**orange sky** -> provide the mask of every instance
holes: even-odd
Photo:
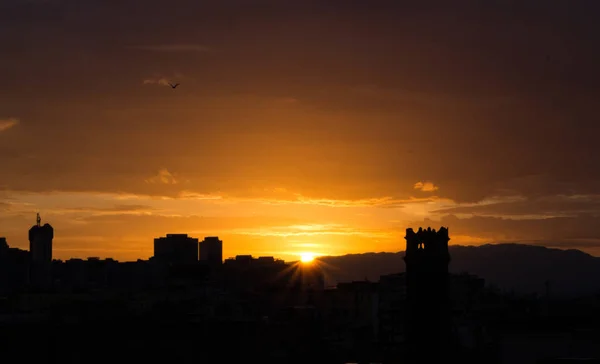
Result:
[[[0,3],[0,172],[0,236],[7,236],[10,246],[27,247],[27,230],[35,221],[36,212],[55,227],[55,258],[98,256],[128,260],[152,256],[152,238],[171,233],[187,233],[198,238],[216,234],[224,240],[225,255],[250,254],[296,259],[303,252],[327,254],[402,250],[405,227],[449,225],[453,244],[520,242],[557,247],[573,247],[600,255],[600,183],[597,103],[600,55],[597,45],[599,29],[591,3],[548,1],[542,6],[488,3],[469,8],[438,2],[435,7],[397,2],[295,1],[286,2],[226,0],[215,2],[125,0],[115,4],[94,0],[79,2],[66,0],[21,2],[11,0]],[[173,91],[164,81],[182,83]]]

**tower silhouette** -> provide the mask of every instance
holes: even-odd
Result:
[[[41,219],[38,212],[36,220],[36,225],[30,228],[29,232],[30,252],[30,276],[31,284],[38,289],[45,289],[49,287],[52,281],[51,273],[52,255],[52,245],[54,233],[53,227],[49,224],[41,225]]]
[[[410,228],[406,230],[406,249],[405,254],[408,310],[406,319],[408,352],[410,361],[414,363],[424,363],[433,364],[442,362],[449,354],[448,347],[451,330],[448,290],[449,279],[448,268],[450,257],[448,246],[449,236],[447,228],[442,227],[437,231],[430,228],[424,229],[420,228],[416,233]]]
[[[53,227],[47,223],[42,226],[40,215],[38,212],[36,220],[36,224],[29,231],[30,252],[32,263],[50,263],[52,260],[52,244],[54,232]]]

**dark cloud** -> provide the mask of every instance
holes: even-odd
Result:
[[[438,195],[460,201],[476,201],[490,195],[519,194],[533,198],[562,194],[600,194],[600,175],[595,158],[600,152],[596,139],[600,49],[596,46],[600,27],[594,16],[599,4],[589,1],[504,2],[494,1],[458,5],[445,2],[339,1],[323,2],[227,1],[204,2],[182,1],[63,1],[21,4],[13,1],[0,4],[0,45],[9,55],[0,60],[0,115],[15,115],[26,122],[0,135],[1,145],[12,153],[0,155],[5,172],[0,178],[1,187],[18,190],[114,191],[175,195],[183,189],[244,195],[255,185],[281,186],[317,198],[360,198],[387,195],[405,198],[416,193],[412,186],[419,181],[433,181]],[[142,81],[154,75],[184,74],[177,91],[159,87],[143,87]],[[188,179],[188,184],[145,184],[163,167]],[[146,52],[129,48],[133,45],[173,50],[210,48],[212,52]],[[295,99],[294,103],[276,102],[282,99]]]
[[[535,215],[545,217],[568,216],[577,216],[581,214],[595,214],[600,216],[600,196],[587,196],[583,195],[567,196],[562,196],[550,196],[535,198],[525,199],[513,202],[502,202],[490,204],[484,204],[472,206],[463,206],[441,209],[433,212],[445,214],[471,214],[481,216],[512,217],[527,216]]]

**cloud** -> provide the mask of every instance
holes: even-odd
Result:
[[[393,232],[369,229],[361,229],[339,224],[305,224],[303,225],[277,226],[267,227],[260,227],[252,229],[234,229],[230,230],[231,233],[252,236],[258,236],[265,237],[269,236],[276,237],[296,237],[333,236],[337,235],[344,236],[359,236],[369,238],[389,238],[393,236]]]
[[[414,184],[414,189],[417,189],[426,192],[432,192],[437,190],[440,189],[431,182],[418,182]]]
[[[567,242],[572,242],[571,247],[577,249],[581,249],[589,252],[591,248],[600,248],[596,243],[600,241],[600,232],[597,228],[600,223],[600,217],[589,214],[582,214],[572,217],[558,217],[531,219],[507,219],[496,217],[474,216],[465,218],[461,218],[455,215],[447,215],[436,221],[429,218],[410,222],[406,225],[411,227],[426,226],[449,226],[451,240],[454,236],[467,236],[476,237],[478,241],[486,241],[490,243],[523,243],[550,246],[567,246]]]
[[[202,45],[192,44],[173,44],[169,45],[166,44],[162,45],[154,45],[136,46],[132,46],[128,48],[147,51],[160,52],[209,52],[210,48]]]
[[[141,214],[148,214],[156,210],[150,206],[144,205],[125,205],[117,205],[110,207],[79,207],[63,208],[53,209],[53,213],[77,213],[81,212],[86,213],[90,213],[94,215],[110,215]]]
[[[143,80],[143,85],[151,85],[170,86],[170,84],[174,84],[185,77],[179,72],[175,72],[169,76],[163,74],[155,73],[152,77],[148,77]]]
[[[521,196],[517,198],[500,198],[493,200],[485,200],[478,203],[461,205],[434,210],[433,213],[493,217],[518,219],[531,218],[541,219],[541,218],[578,216],[581,214],[595,214],[600,216],[600,195],[556,195],[552,196],[528,197]]]
[[[272,204],[276,205],[283,204],[297,204],[314,205],[334,207],[397,207],[406,203],[412,203],[414,200],[401,200],[387,197],[351,200],[349,199],[331,199],[308,197],[298,193],[291,193],[290,195],[284,196],[278,196],[258,198],[257,200],[261,201],[266,204]]]
[[[8,118],[4,119],[0,119],[0,132],[6,131],[7,130],[19,124],[19,119],[15,118]]]
[[[177,178],[166,169],[159,169],[158,174],[150,178],[145,180],[147,182],[145,183],[155,184],[159,184],[174,185],[178,184],[183,181]]]

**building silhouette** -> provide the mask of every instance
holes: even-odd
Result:
[[[31,260],[33,264],[51,263],[52,259],[52,244],[54,233],[53,227],[47,223],[42,226],[41,223],[41,219],[38,212],[37,217],[36,225],[30,228],[29,232],[29,236]]]
[[[203,241],[198,244],[199,260],[206,263],[211,266],[219,266],[223,264],[223,242],[217,237],[206,237]]]
[[[29,283],[29,278],[30,274],[29,269],[29,261],[30,256],[28,251],[9,247],[6,238],[0,236],[0,297],[7,294],[13,294],[18,292]]]
[[[377,289],[378,312],[378,339],[384,352],[393,353],[391,354],[394,358],[400,351],[399,349],[404,341],[406,332],[405,331],[406,293],[406,277],[405,273],[397,273],[380,276]]]
[[[161,263],[172,265],[193,264],[198,262],[198,239],[190,237],[186,234],[167,234],[166,237],[154,238],[154,259]]]
[[[0,237],[0,256],[1,258],[2,256],[1,254],[8,250],[9,248],[7,241],[8,240],[4,237]]]
[[[30,251],[29,255],[30,261],[29,273],[31,286],[35,289],[43,291],[49,289],[52,281],[52,272],[51,268],[52,260],[52,246],[54,234],[53,227],[47,223],[41,226],[41,219],[38,212],[35,225],[30,228],[29,233]]]
[[[441,362],[449,356],[448,348],[451,330],[450,307],[448,288],[449,284],[448,266],[450,261],[448,246],[449,237],[447,228],[441,227],[439,231],[429,228],[425,230],[421,228],[415,233],[412,228],[406,229],[406,248],[404,260],[406,264],[407,302],[407,309],[406,313],[408,354],[411,362],[432,364]]]

